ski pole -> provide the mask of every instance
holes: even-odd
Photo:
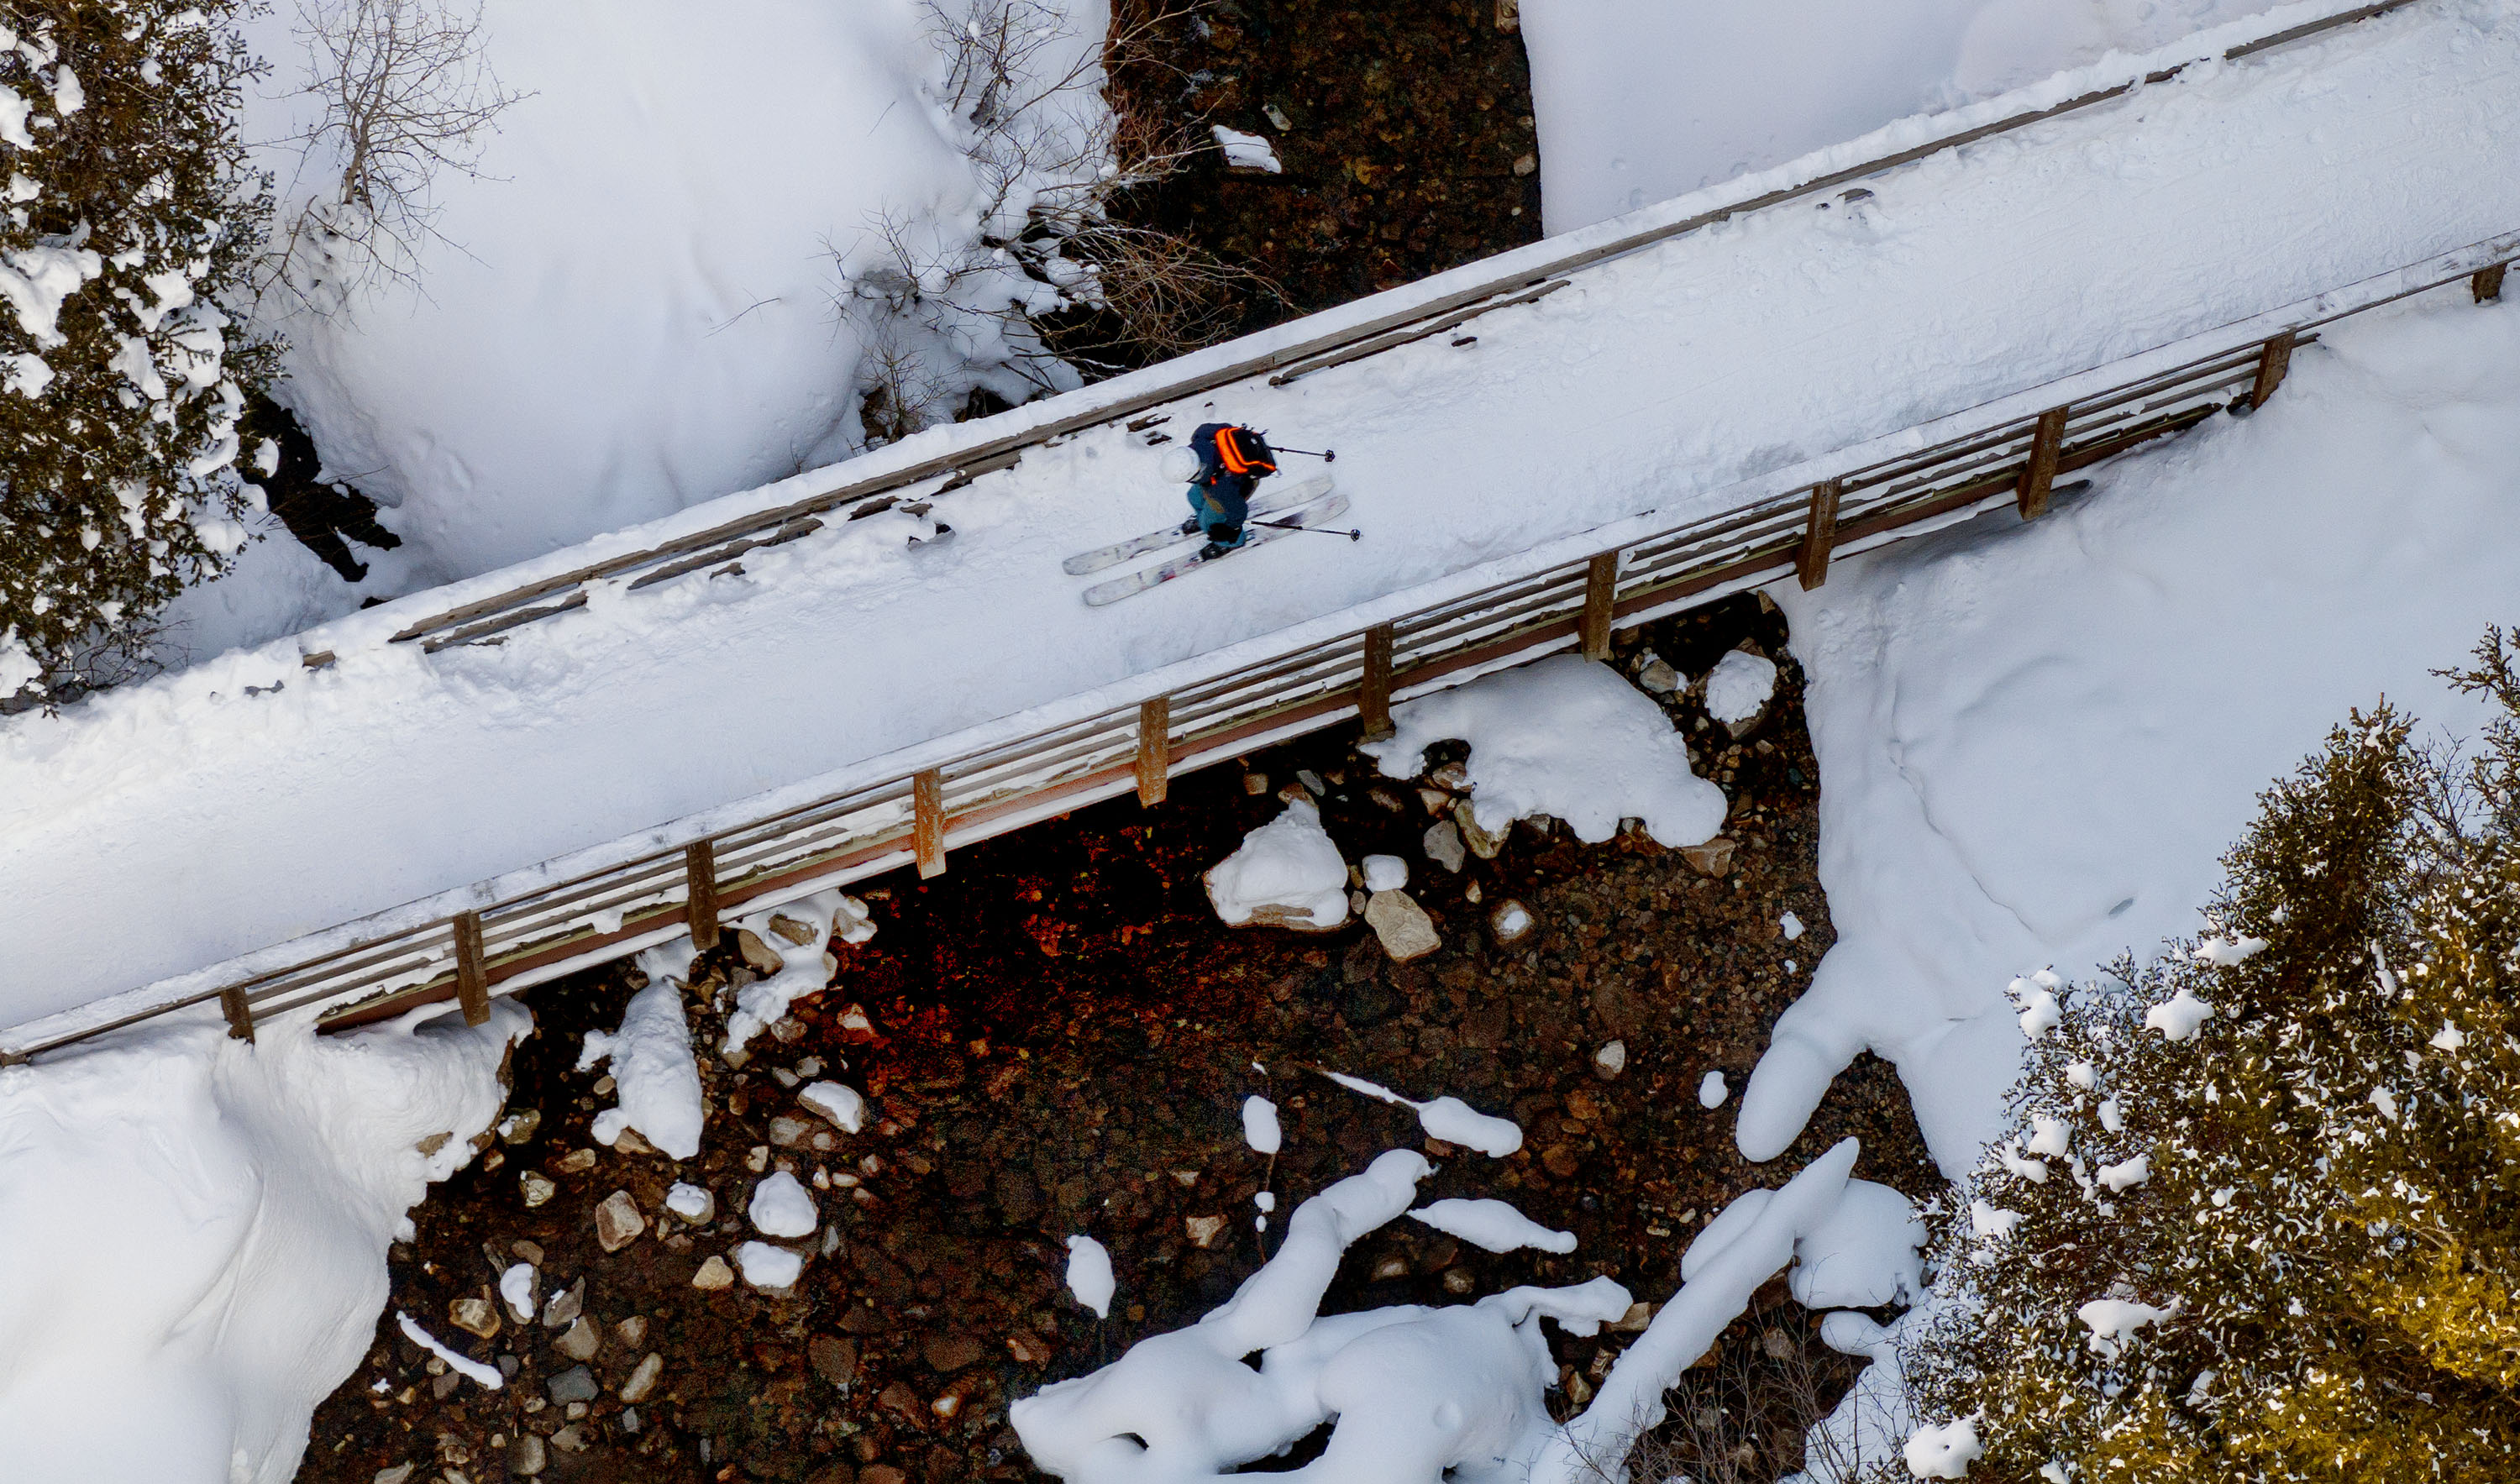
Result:
[[[1288,448],[1273,445],[1274,451],[1321,458],[1327,463],[1335,461],[1336,455],[1335,450],[1324,451],[1316,451]]]
[[[1283,530],[1344,536],[1352,541],[1361,540],[1362,529],[1348,529],[1316,527],[1280,521],[1259,520],[1246,523]]]

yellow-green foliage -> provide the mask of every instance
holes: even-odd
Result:
[[[2411,744],[2409,721],[2386,706],[2334,732],[2320,753],[2263,796],[2261,817],[2231,855],[2206,938],[2174,946],[2161,964],[2070,990],[2044,975],[2013,986],[2035,1037],[2015,1098],[2016,1125],[1968,1184],[1965,1214],[1937,1251],[1947,1317],[1906,1360],[1921,1417],[1974,1417],[1985,1453],[1970,1477],[2029,1481],[2520,1480],[2520,683],[2498,630],[2456,681],[2497,703],[2497,722],[2463,764]]]

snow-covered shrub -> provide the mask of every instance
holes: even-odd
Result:
[[[1113,219],[1111,208],[1124,192],[1170,176],[1206,143],[1166,116],[1163,100],[1133,101],[1117,73],[1153,67],[1147,39],[1175,14],[1145,2],[1116,7],[1108,36],[1086,34],[1075,19],[1101,20],[1103,10],[1049,0],[921,0],[928,29],[947,65],[939,100],[972,166],[977,198],[954,220],[895,211],[839,250],[848,313],[861,323],[869,348],[860,381],[869,441],[896,440],[990,397],[1011,404],[1081,384],[1083,374],[1181,354],[1238,329],[1242,299],[1270,290],[1261,278],[1212,258],[1177,235]]]
[[[259,244],[268,192],[247,165],[235,119],[251,62],[229,23],[240,6],[190,0],[98,0],[84,5],[0,11],[0,292],[9,312],[0,315],[0,702],[25,690],[58,701],[145,646],[153,615],[187,583],[221,570],[248,537],[242,518],[252,494],[232,472],[246,392],[267,379],[272,351],[239,335],[217,302],[243,281]]]
[[[2049,975],[2014,985],[2032,1042],[2011,1129],[1977,1172],[1939,1256],[1951,1318],[1905,1359],[1922,1419],[1942,1427],[1969,1418],[1992,1477],[2057,1480],[2508,1479],[2520,1462],[2520,1044],[2511,1038],[2520,979],[2520,683],[2498,632],[2457,683],[2498,701],[2502,714],[2469,766],[2409,745],[2410,721],[2385,706],[2333,732],[2321,753],[2264,795],[2261,816],[2230,855],[2209,933],[2151,969],[2069,993]]]

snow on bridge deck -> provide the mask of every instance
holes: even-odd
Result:
[[[742,577],[690,577],[511,631],[503,645],[425,652],[384,641],[404,623],[512,583],[516,572],[413,599],[0,731],[0,1022],[46,1014],[1137,675],[1647,510],[1684,516],[1739,480],[2520,226],[2520,2],[2415,6],[2324,38],[2222,66],[1868,180],[1868,199],[1789,203],[1588,269],[1570,289],[1474,323],[1474,347],[1437,337],[1271,389],[1262,377],[1169,408],[1176,436],[1209,415],[1256,423],[1293,444],[1334,446],[1365,542],[1289,539],[1114,608],[1086,609],[1058,558],[1179,514],[1156,449],[1114,426],[1088,430],[944,499],[953,542],[912,550],[913,517],[888,513],[745,557]],[[887,451],[903,464],[986,435],[972,424]],[[2124,63],[2042,85],[2054,100],[2144,70]],[[1912,123],[1830,153],[1839,164],[1890,152]],[[1705,204],[1686,198],[1644,214],[1674,220]],[[307,673],[298,655],[323,649],[338,662]],[[1079,395],[1124,396],[1130,378]],[[659,526],[706,524],[707,507]]]

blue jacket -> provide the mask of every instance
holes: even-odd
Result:
[[[1251,475],[1227,472],[1217,447],[1217,433],[1232,425],[1212,423],[1199,426],[1193,432],[1189,445],[1199,459],[1199,472],[1192,490],[1194,501],[1208,506],[1214,517],[1201,523],[1240,526],[1247,517],[1249,496],[1256,481]]]

